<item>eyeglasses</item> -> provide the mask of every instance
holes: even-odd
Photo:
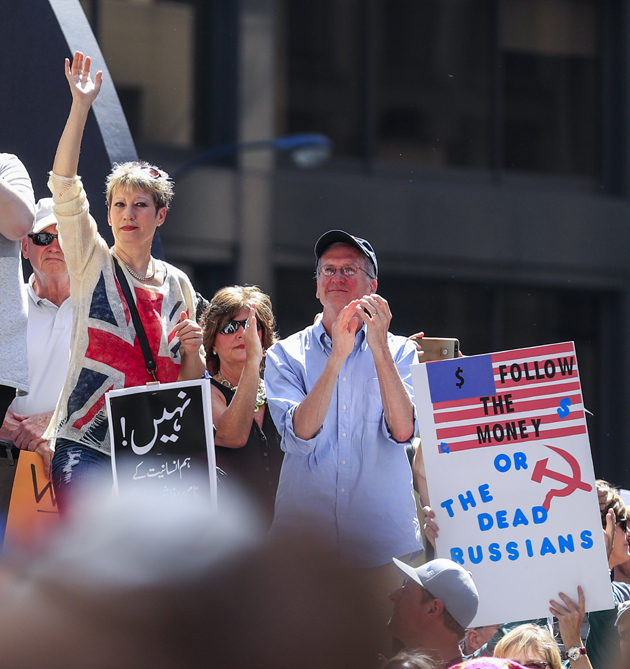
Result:
[[[627,519],[628,518],[616,521],[617,524],[619,524],[623,532],[626,533],[627,531]]]
[[[247,330],[247,319],[243,320],[230,320],[220,331],[221,334],[228,335],[236,333],[240,327]],[[258,331],[262,330],[262,324],[257,320],[256,322]]]
[[[51,244],[55,239],[58,239],[58,234],[54,234],[45,232],[38,233],[29,233],[28,236],[33,242],[36,246],[47,246]]]
[[[545,661],[532,661],[524,664],[522,666],[527,668],[528,669],[544,669],[549,666],[550,666],[550,663]]]
[[[359,267],[353,266],[344,266],[339,268],[332,266],[328,265],[320,268],[320,273],[327,277],[332,277],[336,275],[337,271],[341,272],[343,276],[348,277],[352,277],[356,275],[358,271],[364,272],[368,277],[373,278],[367,271]]]

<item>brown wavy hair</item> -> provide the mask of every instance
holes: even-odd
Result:
[[[263,329],[262,347],[265,352],[277,340],[276,323],[269,296],[256,286],[242,286],[236,285],[223,288],[216,292],[201,319],[201,325],[203,329],[203,342],[206,353],[206,366],[211,375],[215,375],[219,370],[220,362],[217,355],[212,352],[217,333],[221,331],[230,320],[234,319],[240,310],[244,308],[249,309],[252,304],[256,304],[256,316]]]

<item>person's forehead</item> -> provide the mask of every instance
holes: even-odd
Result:
[[[326,250],[321,256],[320,263],[324,264],[328,261],[337,261],[345,259],[351,259],[357,261],[364,259],[365,255],[354,246],[346,244],[342,244]]]
[[[55,224],[51,224],[40,231],[44,233],[57,234],[57,225]]]
[[[128,185],[124,186],[119,186],[115,188],[112,194],[112,199],[123,197],[132,198],[145,198],[151,200],[152,196],[151,192],[135,187]]]

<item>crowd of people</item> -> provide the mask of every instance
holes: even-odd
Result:
[[[421,449],[412,445],[417,430],[409,368],[421,352],[421,335],[411,339],[390,334],[391,310],[378,291],[378,259],[370,242],[338,229],[327,232],[315,242],[317,293],[322,309],[307,328],[279,341],[270,298],[256,286],[230,286],[218,291],[200,314],[201,299],[183,271],[150,255],[153,236],[166,219],[174,184],[163,170],[141,161],[115,165],[106,182],[107,217],[115,242],[110,249],[97,230],[79,175],[79,157],[87,116],[102,84],[101,72],[92,77],[90,59],[79,52],[64,67],[73,103],[52,164],[49,185],[52,197],[35,202],[27,171],[15,156],[0,153],[0,259],[4,337],[0,366],[0,500],[6,518],[13,471],[21,449],[40,453],[61,514],[71,518],[85,495],[102,500],[112,488],[111,448],[105,399],[106,392],[157,382],[209,379],[219,494],[217,515],[179,507],[176,517],[163,510],[135,517],[136,509],[116,512],[120,526],[85,521],[42,553],[24,559],[0,584],[0,619],[8,619],[3,647],[15,649],[6,632],[47,605],[55,622],[48,637],[62,667],[73,664],[58,642],[64,621],[80,627],[88,640],[99,635],[90,625],[103,613],[103,638],[115,638],[116,626],[107,613],[132,595],[142,620],[142,634],[134,635],[134,623],[102,652],[102,666],[127,666],[122,657],[134,656],[133,667],[214,660],[230,667],[229,644],[242,644],[240,666],[382,666],[431,669],[500,667],[561,668],[563,661],[575,669],[611,669],[630,661],[630,588],[623,571],[630,563],[626,506],[614,486],[598,481],[603,537],[607,550],[615,608],[588,615],[588,639],[583,639],[586,603],[582,589],[550,600],[549,613],[558,623],[557,635],[547,619],[473,626],[480,598],[471,573],[444,557],[426,561],[415,494],[428,505]],[[232,502],[244,492],[257,512],[251,523],[264,531],[267,543],[255,544]],[[183,573],[172,576],[176,540],[184,547]],[[205,647],[196,637],[207,624],[213,624],[217,639]],[[425,535],[432,542],[440,532],[427,505]],[[34,270],[26,287],[21,278],[20,251]],[[182,645],[161,639],[159,625],[179,636]],[[91,655],[88,642],[78,643],[75,658]],[[174,600],[181,618],[161,613]],[[18,598],[24,579],[30,582],[29,598]],[[82,579],[91,583],[75,602]],[[261,615],[251,615],[250,598]]]

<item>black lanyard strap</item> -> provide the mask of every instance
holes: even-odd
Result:
[[[138,312],[137,307],[132,295],[130,287],[123,271],[116,257],[114,257],[115,272],[127,303],[145,361],[147,370],[155,382],[157,382],[157,366],[150,347],[142,321]]]

